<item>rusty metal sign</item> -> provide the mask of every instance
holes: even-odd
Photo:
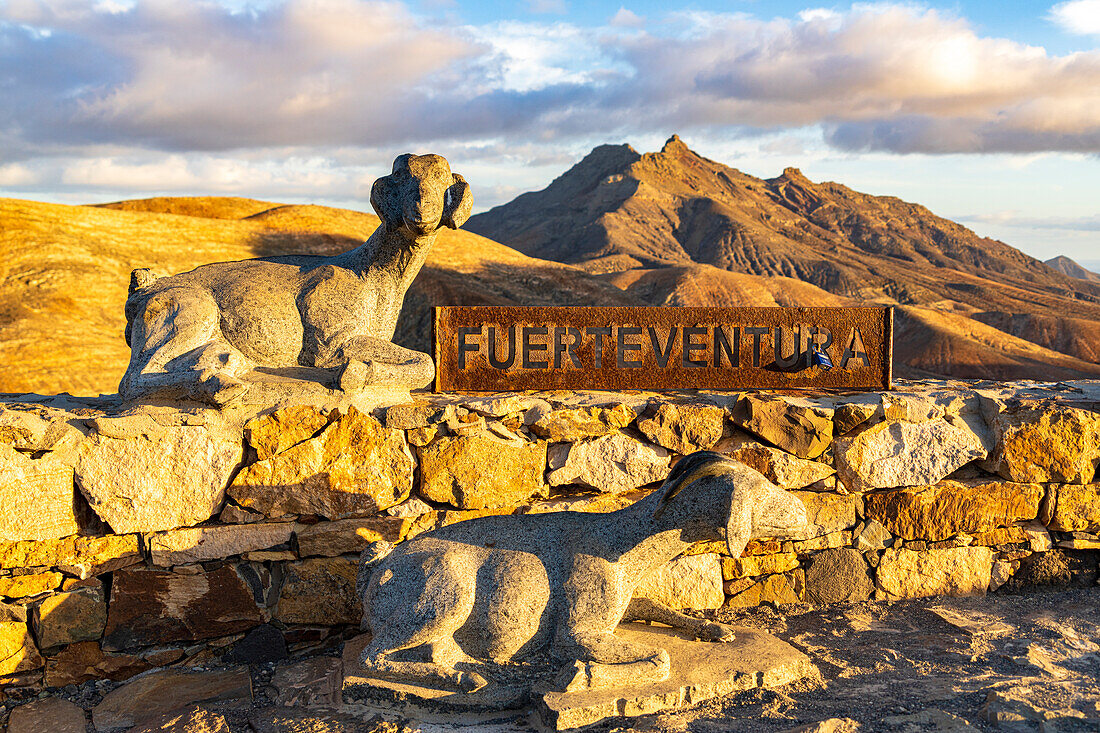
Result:
[[[436,391],[512,391],[565,389],[654,390],[697,388],[730,390],[751,388],[848,390],[861,389],[890,389],[893,312],[888,307],[828,307],[806,308],[766,307],[720,308],[684,307],[527,307],[449,306],[435,308]]]

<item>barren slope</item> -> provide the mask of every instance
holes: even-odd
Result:
[[[949,310],[899,305],[895,310],[895,375],[901,378],[914,378],[947,376],[977,379],[1017,379],[1030,377],[1045,380],[1060,380],[1100,376],[1100,364],[1077,359],[1041,346]],[[832,294],[803,281],[782,277],[767,277],[729,272],[705,265],[630,270],[602,276],[607,280],[653,305],[734,307],[739,306],[859,306],[859,301]],[[1086,326],[1100,330],[1100,323],[1086,322]]]

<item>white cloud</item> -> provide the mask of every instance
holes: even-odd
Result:
[[[1060,3],[1052,7],[1048,17],[1067,32],[1080,35],[1100,35],[1100,0],[1072,0],[1068,2]]]
[[[612,16],[608,22],[610,26],[614,27],[633,28],[638,28],[644,25],[645,19],[624,6],[620,6],[619,10]]]
[[[602,28],[585,28],[561,22],[512,22],[460,27],[420,17],[400,3],[377,0],[288,0],[232,9],[211,0],[0,0],[0,78],[5,80],[5,104],[0,106],[0,186],[56,186],[150,191],[186,187],[225,191],[266,185],[273,195],[344,187],[344,196],[403,150],[453,152],[487,171],[492,160],[547,171],[577,157],[591,143],[678,133],[715,139],[749,138],[748,148],[772,155],[796,155],[809,130],[835,150],[942,153],[1100,152],[1100,50],[1054,57],[1038,46],[980,36],[964,18],[910,5],[856,5],[845,11],[809,9],[792,18],[759,19],[744,13],[673,13],[643,19],[624,7]],[[500,186],[529,185],[508,172]],[[277,161],[287,159],[302,167],[301,176]]]
[[[1066,232],[1100,232],[1100,215],[1080,216],[1047,216],[1037,217],[1015,210],[983,214],[968,215],[958,217],[959,221],[977,222],[1023,228],[1043,230],[1054,230]]]
[[[32,185],[37,182],[38,176],[29,168],[23,164],[11,163],[13,164],[0,165],[0,186],[12,188],[15,187]]]

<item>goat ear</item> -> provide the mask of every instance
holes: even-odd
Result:
[[[751,537],[752,531],[752,503],[745,497],[743,492],[736,489],[730,495],[730,510],[726,525],[726,538],[727,548],[730,556],[736,558],[740,557]]]
[[[401,204],[394,178],[399,171],[408,169],[408,163],[412,156],[411,152],[398,156],[394,161],[391,174],[376,179],[372,187],[370,202],[383,224],[401,221],[402,213]]]
[[[372,187],[370,203],[384,225],[389,223],[400,222],[402,217],[400,202],[392,176],[385,176],[376,179]]]
[[[468,184],[460,174],[452,174],[454,182],[445,192],[444,209],[441,219],[441,224],[456,230],[463,225],[469,217],[472,209],[472,195]]]
[[[391,173],[396,173],[400,170],[407,169],[409,160],[413,157],[413,153],[406,153],[398,156],[394,161]]]

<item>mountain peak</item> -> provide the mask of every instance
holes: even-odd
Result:
[[[787,167],[782,172],[781,177],[791,181],[810,183],[809,179],[807,179],[797,167]]]
[[[673,134],[665,143],[661,151],[662,154],[674,154],[678,155],[684,153],[691,152],[687,145],[680,139],[678,135]]]

